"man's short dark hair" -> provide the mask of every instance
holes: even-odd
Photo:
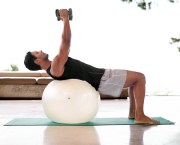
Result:
[[[28,67],[28,69],[33,71],[37,70],[41,70],[41,67],[39,65],[35,64],[34,60],[37,58],[31,54],[33,53],[29,52],[27,52],[26,57],[25,55],[24,63],[27,69]]]

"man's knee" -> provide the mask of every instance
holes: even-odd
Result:
[[[140,83],[144,83],[145,85],[145,75],[143,73],[139,72],[131,71],[127,71],[127,75],[126,80],[124,87],[126,88],[127,87],[134,86],[137,82]]]
[[[146,82],[146,78],[144,74],[140,72],[138,72],[138,79],[137,77],[138,81],[140,81],[144,83]]]

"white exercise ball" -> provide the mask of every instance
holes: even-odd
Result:
[[[97,113],[99,109],[100,101],[100,97],[99,92],[95,90],[95,88],[91,86],[88,82],[80,80],[74,79],[69,79],[67,80],[54,80],[47,85],[43,92],[42,99],[42,105],[46,116],[51,120],[58,123],[69,123],[67,124],[83,123],[87,122],[93,119]]]

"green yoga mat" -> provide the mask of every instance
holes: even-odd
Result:
[[[75,124],[71,124],[57,123],[50,120],[46,118],[17,118],[12,120],[3,126],[92,126],[109,125],[143,125],[141,124],[136,124],[134,121],[134,120],[126,118],[95,118],[90,121],[85,123]],[[173,122],[168,120],[161,117],[153,117],[153,119],[160,121],[160,125],[171,125],[175,123]],[[143,124],[146,125],[148,124]]]

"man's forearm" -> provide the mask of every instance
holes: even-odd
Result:
[[[66,43],[70,43],[71,41],[71,31],[70,24],[68,19],[64,20],[64,27],[62,35],[62,41],[64,41]]]

